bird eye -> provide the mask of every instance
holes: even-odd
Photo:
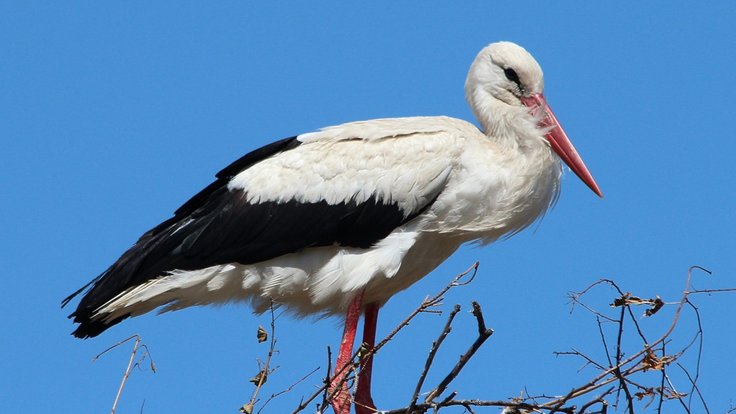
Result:
[[[515,70],[511,68],[506,68],[505,70],[504,68],[505,77],[506,75],[507,79],[517,84],[518,85],[520,85],[520,80]]]
[[[511,68],[506,68],[505,70],[504,68],[504,73],[508,80],[512,81],[516,84],[518,88],[520,93],[523,94],[524,92],[524,88],[515,70]]]

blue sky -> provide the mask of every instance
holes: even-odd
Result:
[[[60,300],[103,270],[143,232],[164,219],[230,161],[270,141],[333,124],[376,117],[442,115],[472,120],[462,92],[468,66],[483,45],[509,39],[526,47],[545,69],[547,98],[602,188],[606,198],[598,199],[572,173],[565,176],[561,201],[537,227],[486,248],[465,247],[421,282],[392,299],[381,313],[378,336],[383,336],[423,299],[478,259],[482,266],[473,286],[452,291],[447,304],[481,301],[495,334],[453,386],[464,397],[499,399],[518,395],[525,387],[533,394],[562,394],[593,375],[580,361],[551,354],[575,347],[602,356],[595,322],[583,312],[570,314],[566,294],[603,277],[616,279],[623,289],[639,295],[678,299],[689,265],[701,265],[715,272],[712,277],[696,276],[697,288],[736,287],[733,233],[736,228],[734,112],[730,100],[736,93],[733,70],[736,65],[736,5],[732,2],[628,2],[506,3],[374,2],[369,5],[292,2],[266,7],[239,2],[134,4],[5,2],[0,6],[0,176],[3,192],[0,247],[4,281],[0,303],[3,319],[0,399],[5,412],[102,412],[109,410],[128,357],[128,349],[117,350],[92,363],[94,355],[133,333],[141,333],[153,356],[159,372],[135,371],[126,388],[118,412],[192,412],[233,412],[250,397],[257,362],[267,351],[254,340],[256,326],[269,323],[240,304],[131,319],[93,340],[75,340]],[[706,335],[699,383],[713,412],[724,412],[734,401],[733,317],[736,311],[734,295],[697,296]],[[380,408],[399,408],[409,400],[429,347],[445,320],[425,314],[377,356],[373,394]],[[269,380],[263,396],[280,391],[316,367],[325,367],[327,345],[336,346],[341,332],[339,320],[295,320],[284,315],[278,322],[278,370]],[[428,383],[436,383],[475,334],[472,317],[463,311]],[[315,375],[294,390],[270,403],[267,413],[290,410],[321,381]],[[656,336],[674,309],[667,307],[660,319],[639,321]],[[615,294],[605,289],[590,298],[592,305],[604,310]],[[680,343],[694,330],[693,318],[685,318]]]

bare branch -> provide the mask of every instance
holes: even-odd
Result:
[[[457,363],[437,387],[430,392],[425,399],[425,404],[430,402],[443,393],[446,388],[457,376],[474,354],[493,333],[493,329],[486,329],[480,305],[476,301],[472,302],[473,309],[472,313],[476,318],[478,325],[478,336],[466,353],[462,355]]]
[[[295,387],[320,369],[319,366],[302,377],[292,384],[287,388],[283,390],[273,394],[267,399],[259,409],[258,412],[260,414],[267,404],[271,401],[279,396],[287,393],[291,391]]]
[[[405,327],[408,326],[412,319],[420,313],[425,312],[432,307],[439,305],[444,298],[444,295],[452,288],[458,286],[463,286],[467,285],[473,281],[477,273],[479,266],[479,262],[476,261],[470,268],[459,274],[448,284],[444,288],[431,298],[427,298],[403,321],[390,333],[371,350],[371,354],[374,354],[394,338],[394,336]],[[466,275],[471,275],[467,280],[462,280]]]
[[[145,344],[141,345],[141,335],[135,334],[109,347],[95,356],[92,361],[95,361],[105,354],[113,349],[118,347],[131,340],[135,339],[134,345],[125,371],[112,406],[111,409],[111,414],[114,414],[116,410],[125,385],[131,373],[133,367],[138,365],[138,363],[134,363],[136,355],[139,349],[143,348],[145,352],[142,358],[149,357],[151,370],[155,373],[156,371],[155,365],[151,356],[148,348]]]
[[[460,310],[460,305],[455,305],[449,316],[445,325],[438,338],[433,342],[423,370],[421,373],[411,400],[407,413],[411,413],[415,406],[422,386],[435,357],[436,353],[444,340],[451,330],[451,324],[457,314]]]
[[[270,368],[272,358],[275,352],[276,340],[274,303],[271,300],[270,307],[270,315],[271,317],[270,328],[271,326],[269,349],[265,363],[259,367],[259,373],[250,381],[255,383],[256,386],[248,403],[244,404],[240,409],[241,412],[245,414],[252,414],[256,403],[258,399],[259,392],[267,380],[268,376],[274,371]],[[263,328],[259,326],[257,332],[257,339],[259,343],[265,341],[267,337],[267,334]]]

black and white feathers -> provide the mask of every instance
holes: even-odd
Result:
[[[465,242],[476,240],[484,244],[522,229],[541,217],[558,195],[561,172],[560,160],[552,151],[546,138],[550,128],[539,125],[540,117],[522,103],[519,86],[505,78],[504,69],[515,67],[527,91],[541,97],[541,70],[526,50],[509,43],[496,43],[483,50],[475,60],[466,83],[466,94],[485,131],[464,121],[445,117],[392,118],[349,123],[278,141],[249,153],[217,174],[217,180],[186,202],[171,218],[147,232],[107,270],[63,302],[85,292],[71,318],[79,325],[74,336],[93,337],[127,317],[139,315],[160,307],[163,312],[190,306],[241,300],[250,301],[258,312],[267,309],[272,301],[302,314],[343,312],[357,294],[363,292],[363,302],[380,304],[426,275]]]
[[[320,310],[341,311],[343,299],[335,301],[332,295],[341,294],[348,298],[376,275],[392,278],[416,235],[406,225],[427,211],[445,187],[451,169],[450,158],[427,159],[434,152],[440,155],[450,147],[439,144],[433,134],[415,133],[413,137],[360,137],[330,136],[335,131],[327,129],[322,134],[307,134],[278,141],[247,154],[217,174],[217,180],[182,205],[171,218],[148,231],[110,267],[93,281],[71,317],[80,325],[73,334],[80,337],[94,336],[123,319],[167,304],[172,308],[238,299],[275,300],[307,313]],[[394,257],[389,267],[377,260],[368,263],[363,272],[350,271],[353,284],[340,281],[352,256],[369,252],[387,254]],[[422,154],[413,154],[410,146],[422,141]],[[391,233],[405,227],[403,237],[389,237]],[[307,296],[294,301],[293,295]]]

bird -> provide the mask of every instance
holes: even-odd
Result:
[[[343,336],[331,385],[335,391],[332,406],[337,414],[349,414],[352,402],[359,414],[374,412],[375,406],[370,391],[372,356],[363,361],[353,398],[339,375],[350,362],[359,318],[364,315],[363,345],[369,350],[374,346],[378,311],[391,297],[424,277],[466,243],[488,244],[521,231],[537,221],[558,201],[564,162],[597,196],[603,194],[546,101],[542,68],[528,51],[515,43],[503,41],[484,46],[472,62],[465,83],[465,96],[479,124],[444,116],[387,118],[345,123],[282,139],[247,153],[216,174],[215,180],[178,208],[170,218],[146,232],[105,271],[61,302],[63,306],[82,293],[81,301],[69,317],[78,325],[72,335],[81,338],[94,337],[121,321],[157,309],[162,312],[203,305],[242,301],[249,302],[256,312],[265,312],[271,305],[282,306],[298,315],[345,316]]]

